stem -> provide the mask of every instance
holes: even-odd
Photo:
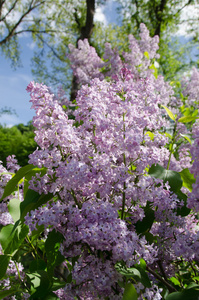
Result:
[[[121,219],[124,220],[124,217],[125,203],[126,198],[125,195],[126,184],[124,181],[123,185],[123,189],[124,189],[122,194],[123,194],[122,208]]]
[[[30,239],[28,235],[27,235],[26,239],[27,239],[35,253],[37,257],[39,257],[38,253],[36,249],[33,244],[32,244]],[[36,258],[33,252],[32,253],[33,257]]]
[[[79,207],[77,208],[81,209],[82,205],[78,202],[74,191],[75,190],[71,189],[71,193],[75,202],[75,204]]]
[[[17,270],[18,276],[20,281],[22,281],[18,267],[16,261],[15,264]]]
[[[163,268],[162,264],[160,260],[157,261],[159,262],[157,262],[161,272],[165,280],[167,281],[167,277]]]
[[[58,149],[59,149],[62,157],[62,161],[65,161],[66,160],[64,155],[63,154],[62,150],[60,145],[58,145]]]
[[[192,269],[195,275],[196,277],[197,275],[196,270],[195,270],[191,261],[189,261]]]
[[[167,167],[167,170],[169,170],[170,163],[171,159],[172,151],[173,153],[173,148],[175,140],[176,135],[177,121],[174,126],[174,128],[172,140],[171,148],[170,152],[169,159]]]
[[[96,130],[95,132],[96,126],[97,125],[93,125],[93,134],[95,138],[96,134]]]
[[[163,283],[168,289],[170,293],[172,292],[176,292],[177,290],[172,286],[164,279],[158,274],[148,266],[146,266],[146,270],[150,273],[157,279]]]
[[[122,204],[122,208],[121,219],[124,220],[124,216],[125,204],[126,196],[125,194],[126,184],[124,181],[123,186],[123,194],[122,192],[123,197]],[[123,129],[124,133],[123,136],[125,140],[125,115],[123,112],[123,123],[124,121],[123,125]],[[125,167],[126,165],[126,157],[124,152],[123,154],[123,160]]]
[[[58,275],[67,283],[67,278],[59,271],[58,267],[55,267],[55,271],[57,274]]]

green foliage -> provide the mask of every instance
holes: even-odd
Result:
[[[170,188],[175,194],[175,192],[179,192],[182,186],[182,180],[180,175],[178,172],[170,170],[167,170],[158,164],[154,165],[152,165],[148,172],[150,176],[157,178],[162,179],[164,183],[168,182],[170,186]]]
[[[187,167],[186,169],[185,169],[180,172],[179,173],[183,182],[183,186],[189,189],[190,193],[192,190],[192,184],[195,183],[195,179],[193,175],[193,173],[192,175]]]
[[[123,276],[128,280],[132,279],[135,281],[141,282],[145,287],[149,288],[151,287],[151,283],[149,279],[148,275],[146,271],[146,264],[144,260],[142,259],[141,258],[139,264],[136,264],[134,267],[128,268],[126,266],[123,262],[120,262],[115,265],[116,270]]]
[[[197,289],[193,288],[189,289],[187,289],[181,292],[176,292],[169,294],[166,298],[166,300],[189,300],[187,299],[192,300],[197,300],[199,296],[199,285]]]
[[[29,231],[29,227],[24,224],[20,224],[19,222],[16,222],[15,225],[11,224],[7,225],[8,226],[3,227],[0,233],[0,241],[4,254],[8,254],[13,255],[17,252],[19,247],[20,247],[23,242]]]
[[[132,283],[127,283],[125,287],[123,296],[123,300],[136,300],[138,299],[136,290]]]
[[[145,216],[142,221],[138,221],[135,225],[136,231],[138,234],[145,233],[149,231],[153,223],[155,218],[154,211],[150,206],[150,202],[147,202],[146,208],[145,206],[144,208]]]
[[[0,279],[3,278],[6,272],[10,259],[11,258],[7,255],[0,255],[0,263],[1,267],[0,272]]]
[[[33,152],[36,149],[37,145],[35,141],[34,140],[34,136],[33,127],[31,123],[27,125],[20,124],[9,128],[5,127],[1,125],[0,126],[0,160],[2,161],[4,166],[6,166],[6,158],[10,155],[16,155],[19,165],[23,166],[27,164],[28,162],[28,158],[29,154]]]
[[[129,34],[133,33],[133,35],[138,37],[140,24],[144,23],[150,31],[150,36],[158,35],[160,37],[159,50],[160,58],[158,61],[160,65],[159,71],[163,74],[168,81],[179,76],[193,64],[191,56],[190,58],[191,49],[196,46],[198,42],[197,29],[197,23],[198,23],[196,15],[190,18],[188,18],[183,22],[188,31],[191,31],[193,38],[190,38],[182,42],[176,34],[182,21],[182,15],[186,8],[196,4],[196,1],[176,1],[168,0],[164,1],[160,0],[142,0],[140,1],[133,0],[129,1],[120,1],[121,5],[120,13],[123,15],[123,21],[121,31],[125,34]],[[198,8],[194,5],[195,13]]]
[[[21,260],[26,267],[27,264],[28,271],[26,274],[26,279],[29,285],[25,287],[31,295],[30,299],[60,299],[52,292],[58,289],[65,286],[66,283],[54,276],[56,267],[61,265],[64,259],[59,250],[63,238],[62,234],[55,231],[50,232],[46,241],[41,238],[45,229],[41,225],[28,236],[29,230],[28,226],[23,223],[24,217],[27,213],[41,205],[45,205],[48,200],[52,199],[53,194],[41,195],[32,190],[28,189],[24,194],[24,201],[22,202],[18,199],[13,199],[9,202],[8,207],[9,212],[16,224],[10,224],[0,229],[0,243],[3,251],[3,255],[0,255],[0,262],[1,266],[0,271],[0,279],[4,278],[10,259],[14,259],[21,258]],[[46,170],[45,168],[42,169],[36,168],[32,165],[27,165],[19,170],[11,179],[5,188],[3,197],[7,197],[13,193],[18,185],[22,180],[26,181],[26,177],[33,176],[36,172],[44,175]],[[0,290],[0,299],[13,294],[17,294],[20,295],[24,291],[24,287],[20,282],[16,289],[12,288],[9,290]],[[29,252],[32,253],[29,257]]]
[[[86,25],[87,13],[87,3],[85,0],[77,1],[71,1],[55,0],[43,1],[17,0],[12,9],[13,1],[9,0],[0,7],[1,12],[6,4],[8,14],[0,19],[0,46],[2,51],[6,57],[11,59],[13,65],[16,66],[20,64],[20,45],[18,37],[22,32],[28,32],[37,46],[32,62],[33,67],[32,71],[35,79],[55,87],[61,84],[64,89],[70,92],[71,86],[72,73],[70,69],[70,63],[67,57],[69,43],[76,44],[78,38],[82,37],[82,31]],[[160,67],[159,72],[165,75],[166,79],[175,78],[192,65],[191,51],[198,42],[197,27],[197,18],[194,17],[186,21],[187,27],[192,33],[193,37],[190,42],[187,41],[182,43],[179,38],[175,35],[181,21],[181,17],[186,8],[195,4],[195,0],[189,1],[178,1],[174,2],[170,0],[163,1],[159,0],[145,1],[125,0],[120,2],[121,6],[118,10],[118,20],[117,24],[108,24],[106,27],[103,23],[95,21],[95,25],[90,40],[90,44],[94,47],[101,58],[103,54],[103,46],[105,42],[111,42],[113,48],[117,47],[120,51],[124,51],[127,47],[128,41],[128,33],[138,37],[140,24],[144,23],[149,30],[151,36],[160,35],[160,43],[159,47],[160,59],[159,58]],[[18,20],[9,18],[12,11],[17,12],[20,22]],[[104,4],[107,1],[99,1],[95,0],[95,6]],[[151,68],[155,68],[155,77],[158,70],[152,64]],[[194,5],[195,10],[199,9]],[[31,20],[31,22],[25,20]]]
[[[166,111],[170,118],[174,121],[175,121],[175,117],[171,111],[166,107],[163,105],[161,105]]]

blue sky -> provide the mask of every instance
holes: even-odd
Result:
[[[33,118],[34,111],[30,109],[31,105],[29,101],[30,98],[28,93],[26,92],[26,88],[28,84],[33,78],[31,73],[31,69],[30,65],[33,52],[28,45],[29,43],[29,39],[25,37],[20,38],[21,48],[23,49],[21,55],[21,59],[23,66],[14,70],[11,66],[11,62],[7,59],[1,54],[0,57],[0,108],[5,107],[11,108],[16,111],[17,115],[11,115],[5,114],[0,117],[0,123],[9,126],[21,123],[25,124]]]
[[[0,117],[0,122],[2,125],[11,126],[21,123],[27,124],[27,122],[31,120],[34,115],[34,110],[30,110],[31,104],[29,101],[30,97],[26,90],[27,85],[34,79],[31,73],[31,59],[33,55],[33,49],[31,46],[32,42],[30,38],[23,36],[25,37],[20,37],[20,43],[22,51],[21,55],[21,59],[23,67],[17,68],[15,71],[11,66],[11,62],[4,57],[0,52],[0,109],[6,106],[6,107],[14,109],[18,115],[11,115],[5,114]],[[97,8],[95,18],[99,20],[106,24],[113,22],[116,22],[117,15],[116,12],[117,3],[112,0],[109,0],[104,8]],[[183,36],[183,31],[179,33]]]

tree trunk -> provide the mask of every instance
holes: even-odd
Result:
[[[87,10],[85,26],[81,27],[80,30],[80,35],[77,40],[77,45],[79,40],[83,40],[86,38],[89,40],[92,34],[94,25],[94,21],[95,5],[95,0],[86,0]],[[73,101],[76,97],[78,89],[78,85],[77,78],[73,73],[72,85],[71,90],[70,100]],[[78,24],[78,20],[77,18],[77,22]]]

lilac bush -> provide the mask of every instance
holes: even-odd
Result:
[[[32,82],[27,87],[35,113],[33,120],[38,148],[29,157],[29,165],[20,169],[5,187],[10,175],[2,175],[2,195],[1,210],[15,219],[2,223],[3,227],[0,233],[0,239],[2,246],[0,259],[5,266],[2,272],[0,297],[12,295],[13,299],[57,299],[167,299],[188,299],[190,295],[199,297],[198,272],[199,261],[198,200],[198,154],[197,87],[195,82],[199,72],[195,69],[192,78],[182,84],[182,94],[177,93],[173,87],[158,74],[155,62],[158,57],[158,37],[151,38],[146,27],[142,24],[140,28],[140,40],[136,40],[133,36],[129,36],[129,51],[121,53],[106,43],[103,59],[99,58],[94,48],[90,46],[87,40],[79,41],[78,48],[69,45],[72,68],[81,87],[75,100],[62,106],[46,85]],[[10,277],[10,270],[13,260],[18,271],[19,283],[17,292],[8,284],[3,283]],[[21,184],[17,217],[13,212],[14,202],[7,206],[18,182]],[[16,172],[15,161],[10,160],[10,167]],[[12,242],[17,236],[17,243]],[[8,242],[4,241],[8,235]]]

